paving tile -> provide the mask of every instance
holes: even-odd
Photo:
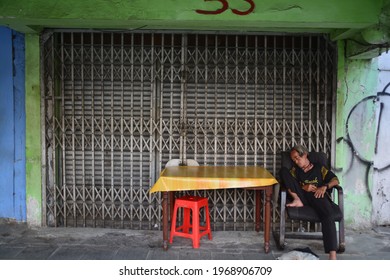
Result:
[[[25,249],[25,247],[19,247],[3,245],[0,245],[0,259],[5,260],[10,260],[15,259],[15,258],[19,253]]]
[[[154,250],[150,250],[148,255],[146,259],[149,260],[179,260],[179,252],[175,250],[169,250],[165,251],[161,249],[152,249]]]
[[[80,259],[83,260],[111,260],[115,259],[115,256],[119,248],[102,246],[102,247],[85,246],[85,247],[80,248],[80,252],[82,253]]]
[[[143,248],[137,247],[133,248],[129,247],[121,247],[123,248],[119,248],[115,255],[114,254],[113,259],[120,260],[145,260],[147,257],[149,253],[149,248]]]
[[[82,253],[79,247],[75,246],[68,246],[64,245],[66,246],[61,246],[54,251],[49,257],[50,260],[80,260]]]
[[[272,238],[270,254],[265,254],[263,250],[263,234],[251,231],[239,232],[220,231],[213,232],[213,239],[202,238],[199,249],[192,248],[192,241],[186,238],[175,237],[174,242],[168,246],[167,252],[162,247],[162,232],[154,230],[136,230],[89,228],[30,228],[24,224],[2,222],[0,218],[0,260],[7,260],[77,260],[81,259],[86,260],[272,260],[296,248],[308,247],[319,256],[321,260],[326,260],[328,256],[323,252],[323,244],[321,240],[286,239],[285,250],[278,250]],[[373,230],[369,229],[363,230],[346,230],[346,251],[342,254],[338,254],[338,260],[390,260],[390,227],[381,227]]]
[[[17,254],[14,259],[25,260],[47,260],[53,253],[57,248],[56,246],[48,246],[42,245],[40,246],[26,247]]]

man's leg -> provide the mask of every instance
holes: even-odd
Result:
[[[337,241],[337,234],[334,215],[335,215],[334,211],[331,205],[332,202],[326,197],[322,198],[316,198],[311,193],[307,195],[307,199],[309,200],[309,204],[315,209],[319,216],[321,220],[324,248],[325,253],[329,253],[329,259],[336,259]]]
[[[305,197],[304,191],[299,185],[299,184],[295,178],[293,177],[288,169],[284,167],[282,167],[280,171],[280,176],[293,200],[291,203],[286,204],[286,206],[293,207],[301,207],[305,204],[307,204],[307,201]]]

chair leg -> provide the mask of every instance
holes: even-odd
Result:
[[[282,224],[283,224],[283,228],[280,229],[279,236],[279,243],[278,245],[281,250],[284,250],[285,246],[285,220],[283,223],[281,221],[281,225]]]
[[[339,223],[339,245],[338,252],[341,253],[345,252],[345,233],[344,224],[344,220],[342,219]]]
[[[285,204],[286,206],[286,192],[284,191],[281,192],[280,212],[280,219],[279,234],[277,244],[279,248],[279,249],[284,250],[285,246],[285,239],[286,213]]]
[[[343,217],[339,223],[339,246],[338,251],[339,253],[343,253],[345,250],[345,234],[344,219]],[[338,186],[337,188],[338,198],[338,202],[340,209],[344,216],[344,199],[343,190],[342,188]]]

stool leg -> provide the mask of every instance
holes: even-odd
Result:
[[[188,208],[183,208],[183,232],[185,233],[189,233],[189,230],[191,226],[190,219],[191,214],[190,213],[190,209]]]
[[[205,207],[206,223],[206,229],[208,233],[208,237],[210,241],[212,239],[211,228],[210,223],[209,208],[207,204]]]
[[[193,219],[192,226],[192,232],[193,248],[199,248],[200,238],[200,230],[199,226],[200,222],[199,217],[199,209],[196,205],[193,210],[192,221]]]

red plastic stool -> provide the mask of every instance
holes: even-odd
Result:
[[[206,198],[195,196],[184,196],[175,200],[173,215],[171,223],[170,242],[172,244],[174,236],[179,236],[192,239],[193,244],[193,248],[199,248],[200,238],[207,234],[210,241],[212,238],[210,223],[208,203],[208,199]],[[179,208],[183,208],[183,225],[176,227],[176,223],[177,215]],[[206,220],[206,226],[200,226],[199,215],[200,217],[200,209],[204,207]],[[192,209],[192,225],[190,222],[191,211]],[[190,228],[192,230],[190,233]]]

